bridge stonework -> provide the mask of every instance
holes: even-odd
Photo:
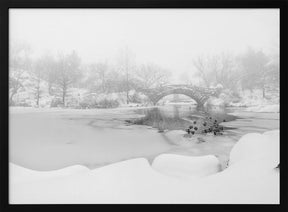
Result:
[[[196,101],[199,106],[202,106],[211,96],[215,96],[215,97],[219,96],[220,92],[221,92],[221,88],[208,88],[195,86],[183,85],[169,85],[154,89],[146,89],[141,91],[151,100],[151,101],[155,106],[159,100],[168,95],[175,94],[182,94],[187,96],[191,98]]]

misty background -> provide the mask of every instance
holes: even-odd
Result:
[[[279,92],[279,9],[10,9],[9,22],[9,196],[10,204],[62,204],[133,203],[246,204],[279,204],[279,173],[280,169],[279,152],[280,119]]]
[[[9,84],[10,105],[35,106],[50,106],[93,107],[100,104],[104,107],[113,107],[123,104],[149,102],[142,94],[143,89],[156,88],[169,84],[182,84],[209,87],[221,85],[231,101],[237,98],[241,98],[241,92],[248,90],[252,92],[257,90],[264,99],[272,98],[268,94],[279,92],[279,9],[119,9],[10,9],[9,15],[10,69]]]

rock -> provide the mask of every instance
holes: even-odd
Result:
[[[206,142],[203,138],[199,137],[197,138],[198,142],[199,143]]]

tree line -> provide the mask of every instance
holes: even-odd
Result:
[[[25,90],[29,90],[34,93],[36,105],[39,106],[39,101],[46,88],[50,96],[60,97],[64,106],[66,105],[66,100],[70,88],[82,88],[91,93],[100,93],[104,94],[121,92],[126,94],[126,102],[128,105],[132,98],[130,94],[130,90],[141,91],[142,89],[155,88],[167,84],[171,75],[169,71],[155,64],[151,63],[137,65],[133,59],[133,54],[127,49],[124,50],[116,65],[110,64],[107,62],[99,62],[88,64],[84,64],[75,50],[67,54],[62,53],[55,56],[49,54],[45,54],[35,59],[31,59],[31,50],[29,46],[25,45],[16,45],[11,47],[9,60],[9,95],[10,105],[14,105],[14,96],[18,93]],[[46,83],[44,87],[43,82]]]
[[[68,53],[61,53],[56,56],[47,53],[37,58],[32,58],[31,55],[32,50],[29,45],[24,44],[10,45],[9,66],[9,99],[10,105],[15,104],[14,96],[23,90],[28,90],[34,94],[36,106],[39,106],[39,102],[45,90],[52,96],[60,98],[64,107],[66,104],[66,99],[71,88],[82,88],[91,93],[99,93],[103,94],[116,93],[120,92],[125,93],[127,104],[133,100],[130,91],[133,90],[140,93],[142,89],[156,88],[167,85],[171,82],[171,72],[153,63],[141,64],[136,64],[132,54],[128,49],[124,49],[119,58],[118,62],[115,65],[107,62],[97,62],[89,64],[84,64],[75,50]],[[196,71],[194,76],[201,79],[200,85],[207,87],[213,86],[220,84],[226,89],[230,90],[233,95],[237,95],[240,90],[246,90],[261,89],[264,99],[268,89],[279,89],[279,55],[275,54],[271,56],[266,54],[262,51],[249,48],[245,53],[235,56],[231,54],[220,54],[207,56],[203,56],[193,59],[193,63]]]
[[[255,89],[262,89],[262,98],[266,98],[266,91],[279,91],[280,76],[279,63],[279,54],[276,53],[268,55],[261,50],[256,50],[252,48],[248,48],[246,52],[240,55],[234,56],[231,54],[224,54],[224,53],[216,55],[204,56],[199,57],[193,61],[197,71],[196,75],[202,79],[202,83],[206,86],[221,84],[226,89],[230,90],[236,96],[240,91],[247,90],[253,91]]]

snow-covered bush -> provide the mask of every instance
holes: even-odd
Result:
[[[142,100],[139,94],[135,92],[133,95],[129,96],[129,98],[130,102],[135,103],[142,103]]]
[[[72,97],[68,98],[67,97],[66,103],[66,107],[73,108],[74,108],[78,107],[79,103],[79,102],[78,98]]]
[[[46,107],[44,108],[48,107],[51,107],[51,104],[54,97],[49,95],[45,95],[41,97],[39,102],[39,106],[42,107]]]
[[[225,106],[225,103],[223,99],[214,97],[210,97],[205,103],[204,106]]]
[[[30,107],[33,106],[26,101],[20,101],[22,102],[18,102],[13,105],[15,106],[26,107]]]

